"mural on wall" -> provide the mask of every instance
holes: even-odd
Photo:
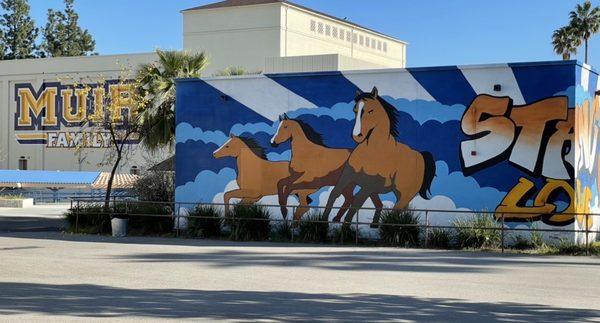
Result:
[[[583,229],[587,228],[592,230],[600,225],[600,218],[591,216],[586,217],[584,214],[600,214],[600,203],[599,201],[600,183],[597,178],[600,173],[600,159],[598,159],[598,141],[600,133],[600,85],[597,81],[597,76],[583,69],[578,72],[581,74],[577,76],[582,80],[577,90],[575,117],[575,144],[576,148],[575,161],[576,176],[575,185],[575,191],[578,197],[575,209],[577,213],[581,213],[577,217],[578,228]],[[595,77],[597,86],[584,81],[589,78],[589,74]]]
[[[290,75],[262,75],[251,78],[182,81],[178,85],[177,148],[177,198],[179,202],[247,203],[254,202],[280,206],[280,216],[286,217],[293,208],[295,220],[307,213],[307,206],[322,206],[333,221],[352,220],[358,207],[373,209],[359,214],[362,223],[368,218],[376,225],[382,207],[464,211],[493,210],[504,212],[506,221],[520,226],[539,221],[546,225],[565,226],[576,220],[572,213],[579,209],[575,194],[575,179],[581,171],[575,146],[585,144],[596,148],[598,129],[590,131],[597,136],[575,140],[574,125],[579,122],[575,107],[583,103],[577,84],[582,82],[576,71],[579,67],[573,62],[546,64],[506,64],[483,68],[453,67],[361,73],[325,73]],[[588,183],[582,183],[597,200],[598,186],[594,179],[594,188]],[[597,77],[592,72],[587,77],[591,87],[596,87]],[[501,82],[503,90],[498,93],[492,89]]]
[[[31,83],[22,83],[16,84],[14,89],[16,106],[16,111],[14,115],[14,124],[15,136],[18,143],[30,145],[44,145],[48,148],[65,148],[74,149],[79,147],[92,148],[106,148],[111,146],[109,132],[98,132],[82,131],[81,127],[91,119],[104,117],[106,108],[104,106],[107,97],[111,98],[114,106],[115,120],[127,117],[130,112],[131,100],[130,92],[131,86],[115,80],[105,81],[100,85],[96,84],[82,85],[62,84],[58,82],[51,82],[43,83],[38,90]]]

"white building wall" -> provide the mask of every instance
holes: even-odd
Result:
[[[17,133],[24,133],[15,130],[15,117],[17,110],[17,102],[15,96],[15,88],[17,84],[30,84],[35,91],[39,91],[43,84],[59,82],[63,84],[84,83],[97,83],[131,75],[138,65],[156,60],[155,54],[136,54],[126,55],[36,59],[0,61],[0,126],[2,130],[0,134],[0,157],[0,169],[18,169],[18,162],[21,156],[25,157],[28,161],[28,169],[41,170],[98,170],[109,171],[109,165],[99,166],[106,158],[106,149],[85,149],[79,152],[73,148],[49,148],[43,144],[23,144],[18,142],[16,137]],[[144,167],[147,159],[142,149],[133,149],[134,153],[122,163],[121,171],[127,172],[131,166]],[[60,131],[81,131],[78,127],[69,128],[62,125]],[[45,133],[45,129],[38,129],[25,133]]]

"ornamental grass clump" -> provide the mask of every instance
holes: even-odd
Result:
[[[451,233],[445,229],[436,228],[429,230],[427,245],[429,248],[440,249],[449,249],[451,246],[451,239],[452,241]]]
[[[239,204],[234,207],[231,217],[227,219],[230,229],[230,239],[237,241],[261,241],[268,240],[271,232],[270,213],[264,206],[256,205],[241,205]]]
[[[198,206],[188,213],[188,235],[193,238],[220,238],[222,235],[222,229],[223,219],[220,211],[216,206],[208,205]]]
[[[332,231],[332,242],[341,244],[356,243],[357,237],[355,226],[349,223],[344,223],[339,226],[335,227]]]
[[[456,240],[458,248],[494,249],[501,247],[501,227],[492,214],[477,214],[467,218],[458,218],[453,221],[453,226],[456,233]]]
[[[327,241],[329,228],[328,219],[320,212],[312,212],[306,216],[300,221],[299,226],[299,239],[304,242],[310,242],[323,243]]]
[[[421,229],[418,225],[420,219],[418,215],[415,215],[413,211],[409,209],[405,209],[403,210],[393,210],[384,212],[381,217],[379,231],[382,242],[389,245],[399,247],[411,247],[418,246]]]
[[[290,221],[282,221],[276,224],[275,224],[271,233],[271,241],[278,242],[288,242],[292,240],[293,236],[293,227]]]

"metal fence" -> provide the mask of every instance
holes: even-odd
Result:
[[[516,216],[533,218],[540,217],[540,213],[515,212],[471,211],[455,210],[411,209],[411,212],[419,214],[420,221],[416,224],[386,223],[379,226],[407,228],[418,228],[423,237],[423,246],[428,248],[431,231],[436,229],[451,230],[465,229],[489,231],[500,231],[502,253],[507,247],[507,240],[511,233],[527,232],[571,234],[583,234],[587,254],[592,242],[591,236],[600,237],[600,214],[560,213],[562,215],[573,216],[575,225],[578,221],[577,218],[583,219],[582,223],[583,229],[577,229],[576,225],[563,227],[549,226],[545,228],[529,227],[510,227],[506,223],[515,223],[511,220]],[[111,217],[116,215],[130,218],[137,217],[148,217],[171,218],[174,224],[174,232],[176,236],[180,236],[188,219],[215,219],[211,217],[196,216],[181,212],[182,209],[191,210],[202,207],[214,207],[222,210],[226,207],[233,208],[234,204],[228,206],[221,203],[152,202],[148,202],[120,196],[114,196],[108,203],[108,208],[103,207],[107,201],[93,197],[75,198],[71,199],[71,209],[76,218],[74,231],[79,232],[78,224],[80,217],[96,215]],[[329,220],[312,220],[306,219],[306,215],[315,212],[322,212],[326,207],[314,206],[306,207],[307,211],[302,219],[298,221],[293,220],[292,216],[299,206],[288,205],[288,218],[275,218],[271,217],[267,220],[263,218],[246,218],[240,219],[235,217],[235,212],[231,212],[229,216],[221,219],[230,221],[268,221],[276,224],[287,223],[291,231],[291,240],[293,242],[298,222],[306,222],[349,226],[356,231],[354,244],[358,245],[360,241],[366,239],[360,237],[360,228],[371,228],[372,222],[365,222],[365,213],[373,213],[378,210],[383,213],[395,210],[390,208],[382,208],[378,209],[366,207],[357,209],[354,218],[349,221],[340,223]],[[458,226],[452,223],[452,217],[471,217],[478,215],[486,215],[493,216],[496,220],[497,225],[484,227],[478,226]],[[164,214],[153,214],[135,213],[136,207],[142,205],[160,206],[164,208]],[[258,205],[272,213],[279,213],[281,205]],[[102,211],[91,213],[81,211],[91,206],[101,207]],[[447,224],[431,224],[433,218],[443,218]],[[334,207],[330,214],[335,214],[342,207]],[[593,227],[591,223],[597,223]]]

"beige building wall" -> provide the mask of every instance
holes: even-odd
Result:
[[[209,76],[228,67],[240,66],[249,71],[263,71],[265,58],[279,56],[280,50],[280,4],[267,4],[263,5],[183,11],[184,29],[184,50],[195,51],[206,51],[210,63],[203,75]]]
[[[210,63],[204,74],[209,76],[228,67],[240,66],[249,71],[265,71],[265,61],[273,58],[335,54],[353,59],[366,64],[349,64],[357,69],[384,68],[403,68],[406,64],[406,43],[345,21],[286,3],[272,3],[257,5],[188,10],[183,11],[184,25],[184,49],[192,51],[204,51],[209,55]]]
[[[307,10],[289,5],[282,5],[281,11],[282,23],[282,41],[281,56],[297,56],[331,54],[338,54],[386,68],[403,68],[406,64],[405,50],[406,43],[352,24]],[[364,68],[371,68],[372,65]]]
[[[23,144],[18,142],[16,137],[17,133],[44,133],[48,131],[42,128],[24,132],[15,131],[17,104],[15,90],[17,84],[30,84],[34,91],[38,91],[44,83],[54,83],[59,82],[63,85],[77,83],[97,83],[105,80],[118,79],[121,75],[126,78],[140,64],[155,61],[155,54],[135,54],[129,55],[101,56],[0,61],[0,128],[0,157],[0,169],[18,169],[20,156],[27,158],[28,169],[39,170],[72,170],[93,171],[100,170],[107,171],[111,168],[107,165],[99,166],[107,157],[106,149],[96,148],[85,149],[79,152],[73,148],[49,148],[43,144]],[[133,166],[144,167],[148,158],[141,149],[134,149],[130,157],[122,163],[121,171],[126,172]],[[81,131],[79,127],[68,127],[61,125],[60,131]]]

